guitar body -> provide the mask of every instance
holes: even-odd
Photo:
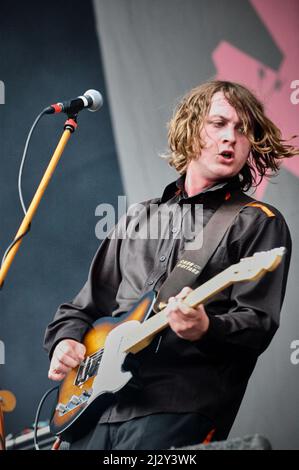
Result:
[[[159,304],[159,312],[148,318],[155,300],[154,292],[149,292],[129,312],[118,318],[106,317],[100,320],[95,327],[88,332],[83,341],[86,347],[86,357],[76,368],[69,372],[60,387],[58,398],[58,404],[53,414],[50,426],[52,432],[69,440],[78,437],[88,430],[99,418],[101,414],[114,399],[116,393],[128,384],[132,377],[132,373],[122,367],[128,353],[135,353],[146,347],[157,333],[168,326],[167,310]],[[284,246],[264,252],[256,253],[251,257],[241,259],[240,262],[229,267],[198,287],[186,296],[184,303],[195,309],[199,304],[203,304],[217,293],[235,283],[251,280],[257,280],[269,271],[273,271],[280,263],[285,251]]]
[[[116,393],[126,385],[132,378],[132,372],[124,371],[122,367],[127,355],[123,350],[122,343],[124,338],[133,333],[150,314],[155,298],[154,292],[149,292],[127,313],[119,317],[105,317],[99,320],[95,326],[87,332],[83,340],[86,350],[85,360],[75,368],[69,372],[61,384],[59,389],[56,408],[53,413],[50,425],[51,432],[62,437],[67,440],[77,438],[88,431],[99,418],[101,414],[113,401]],[[144,347],[151,342],[148,340]]]

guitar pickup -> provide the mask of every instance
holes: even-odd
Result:
[[[92,394],[92,388],[83,391],[81,395],[77,396],[78,395],[73,395],[65,406],[63,403],[59,403],[56,407],[56,412],[57,410],[60,416],[61,416],[87,402],[89,398]]]
[[[83,385],[88,379],[96,375],[98,371],[99,365],[101,361],[101,355],[97,356],[97,354],[95,354],[91,356],[87,356],[83,362],[79,365],[75,381],[74,380],[74,385],[79,387]]]

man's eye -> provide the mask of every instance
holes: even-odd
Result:
[[[239,128],[238,126],[238,132],[241,134],[245,134],[245,130],[244,126],[240,126]]]
[[[212,124],[216,127],[222,127],[224,124],[224,122],[220,121],[214,121]]]

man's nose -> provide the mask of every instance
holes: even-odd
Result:
[[[235,128],[230,126],[226,126],[223,130],[222,137],[223,141],[226,141],[234,143],[236,140],[236,132]]]

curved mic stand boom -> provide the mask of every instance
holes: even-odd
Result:
[[[40,202],[47,187],[58,163],[62,154],[71,135],[75,130],[77,126],[76,119],[77,115],[69,116],[64,125],[64,131],[42,178],[25,216],[15,237],[14,242],[15,242],[8,252],[0,269],[0,290],[3,286],[3,284],[9,269],[16,254],[22,242],[22,237],[28,232],[32,220],[36,212]]]

